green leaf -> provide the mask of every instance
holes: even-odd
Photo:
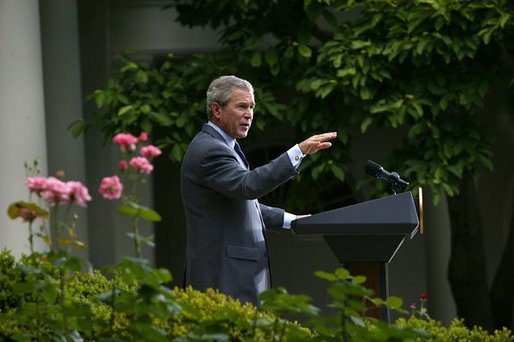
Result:
[[[173,146],[171,150],[170,155],[174,161],[178,161],[182,160],[183,155],[183,151],[179,144],[177,144]]]
[[[327,280],[332,282],[338,280],[337,276],[334,274],[322,271],[316,271],[315,274],[317,277],[322,279]]]
[[[273,64],[275,65],[271,66],[270,70],[272,75],[274,76],[278,75],[278,74],[280,71],[280,65],[278,64]]]
[[[506,25],[508,21],[512,19],[512,18],[511,14],[507,13],[502,13],[500,17],[499,24],[502,28]]]
[[[359,284],[364,284],[366,282],[367,278],[365,276],[361,275],[353,277],[352,282],[354,284],[361,285]]]
[[[335,82],[331,82],[326,84],[322,87],[315,93],[322,99],[329,95],[335,88],[336,87],[336,83]]]
[[[140,108],[141,112],[147,114],[151,111],[151,107],[147,104],[143,104]]]
[[[454,189],[453,187],[446,183],[442,183],[442,185],[446,193],[451,197],[455,194]]]
[[[485,155],[481,154],[478,155],[480,161],[484,167],[485,167],[489,170],[493,170],[493,164],[490,158]]]
[[[98,108],[102,108],[105,103],[107,98],[106,93],[105,91],[101,90],[95,90],[94,92],[94,96],[96,104],[96,105]]]
[[[361,49],[365,47],[367,47],[371,45],[371,42],[369,41],[365,41],[355,40],[351,42],[351,45],[352,49]]]
[[[489,85],[487,81],[481,81],[478,88],[478,92],[481,97],[484,98],[487,93],[489,89]]]
[[[298,46],[298,50],[301,56],[302,56],[306,58],[310,58],[312,54],[312,51],[310,47],[304,44],[299,44]]]
[[[330,163],[330,168],[335,177],[340,181],[343,182],[345,178],[345,174],[343,170],[338,166],[336,164],[332,163],[331,165]]]
[[[156,121],[160,126],[167,127],[171,126],[173,124],[173,120],[171,119],[171,115],[170,115],[163,113],[151,112],[149,115],[152,119]]]
[[[417,102],[414,101],[410,103],[414,108],[417,115],[413,116],[417,119],[420,119],[423,115],[423,110],[421,105]]]
[[[44,218],[48,218],[49,212],[42,208],[37,205],[37,204],[29,202],[20,201],[11,204],[8,208],[8,211],[7,211],[9,218],[14,219],[21,217],[28,217],[34,219],[38,217]]]
[[[464,164],[462,163],[459,163],[448,166],[448,170],[460,179],[462,178],[464,168]]]
[[[439,32],[444,25],[445,21],[444,17],[440,16],[439,16],[435,19],[434,24],[434,26],[435,30]]]
[[[419,40],[416,46],[416,52],[420,55],[422,55],[425,49],[425,48],[429,42],[429,40],[423,38]]]
[[[121,74],[122,73],[126,73],[128,71],[134,70],[138,69],[138,65],[135,62],[129,61],[120,69]]]
[[[262,55],[259,51],[255,51],[252,55],[251,60],[251,65],[254,67],[259,67],[262,63]]]
[[[365,133],[371,124],[373,123],[374,119],[370,117],[367,117],[361,124],[360,129],[362,133]]]
[[[390,308],[395,309],[399,309],[401,308],[403,304],[403,300],[401,298],[394,296],[390,296],[386,299],[386,303]]]
[[[370,90],[366,87],[362,87],[360,91],[360,96],[363,100],[367,100],[371,99],[372,96]]]
[[[330,286],[327,291],[333,298],[344,300],[350,295],[347,290],[349,289],[341,286]]]
[[[138,70],[136,74],[136,78],[142,83],[147,83],[148,81],[148,74],[144,71],[142,70]]]
[[[25,294],[34,293],[38,284],[36,281],[32,280],[28,280],[24,282],[19,281],[17,282],[15,287],[12,289],[12,293],[18,295]]]
[[[67,128],[70,132],[73,138],[78,138],[85,130],[87,126],[85,121],[82,119],[78,119],[70,124]]]
[[[121,116],[131,111],[132,111],[133,107],[132,105],[126,105],[128,106],[124,106],[119,109],[117,115],[120,116]]]
[[[265,53],[265,59],[268,64],[268,65],[273,66],[277,63],[278,59],[278,55],[276,49],[272,48],[270,49],[268,49]]]
[[[347,269],[343,268],[339,268],[334,271],[335,275],[341,280],[346,280],[350,277],[350,273]]]
[[[117,211],[120,214],[128,216],[137,216],[144,219],[155,222],[157,221],[161,221],[161,217],[156,211],[133,202],[129,201],[123,205],[118,208]]]

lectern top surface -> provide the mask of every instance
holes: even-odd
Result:
[[[297,220],[292,222],[292,228],[295,233],[299,235],[401,235],[411,235],[411,237],[416,233],[419,222],[414,201],[410,192],[406,192],[365,202],[324,212]]]

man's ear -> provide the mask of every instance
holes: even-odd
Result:
[[[211,105],[211,111],[214,117],[219,118],[221,114],[221,109],[222,107],[216,102],[212,102]]]

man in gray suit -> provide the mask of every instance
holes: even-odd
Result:
[[[265,195],[294,176],[303,157],[331,146],[330,140],[336,137],[336,132],[315,135],[300,143],[267,164],[250,170],[236,139],[246,138],[252,123],[255,104],[253,87],[248,81],[233,76],[223,76],[213,81],[207,90],[207,111],[209,121],[192,140],[184,157],[181,169],[181,190],[187,222],[187,246],[185,284],[199,290],[213,288],[242,301],[258,304],[258,294],[270,288],[270,270],[264,229],[290,228],[290,222],[298,217],[279,208],[269,207],[258,202],[259,198]]]

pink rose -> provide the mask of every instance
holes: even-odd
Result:
[[[39,193],[40,197],[44,199],[50,206],[57,204],[65,204],[69,202],[71,189],[66,183],[54,177],[48,177],[45,184],[44,189]]]
[[[113,139],[113,142],[119,145],[122,150],[132,150],[132,151],[136,149],[136,143],[138,142],[138,138],[130,134],[126,133],[120,133],[116,135],[115,135]]]
[[[70,201],[75,204],[82,207],[87,207],[86,202],[91,200],[91,196],[89,194],[88,190],[81,182],[75,181],[66,182],[70,189]]]
[[[154,157],[158,156],[162,153],[160,149],[152,145],[148,145],[141,148],[140,153],[143,156],[148,158],[149,157]]]
[[[148,140],[148,135],[147,133],[143,131],[143,132],[140,133],[139,138],[138,136],[139,141],[144,142]]]
[[[129,163],[131,167],[140,172],[143,172],[149,174],[151,173],[153,169],[153,165],[144,157],[135,157],[131,159]]]
[[[123,190],[123,185],[117,175],[110,177],[104,177],[102,180],[98,190],[101,195],[105,198],[111,200],[120,198]]]
[[[128,169],[129,166],[127,162],[128,161],[122,160],[119,163],[118,168],[123,171]]]
[[[46,186],[47,178],[39,176],[34,176],[32,177],[28,177],[25,182],[26,185],[30,191],[35,193],[39,195],[40,192],[44,190],[45,186]]]

